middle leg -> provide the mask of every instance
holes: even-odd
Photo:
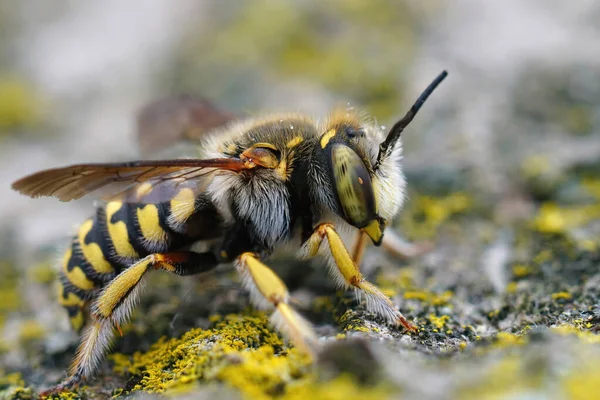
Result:
[[[262,309],[275,308],[270,320],[277,330],[283,333],[298,347],[310,354],[315,352],[317,344],[317,339],[311,324],[307,321],[290,306],[288,289],[274,271],[260,261],[257,255],[249,251],[239,256],[236,261],[236,267],[242,278],[244,286],[249,290],[252,303]]]

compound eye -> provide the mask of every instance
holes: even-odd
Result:
[[[279,164],[279,156],[280,154],[276,147],[270,144],[266,143],[259,143],[246,150],[240,155],[240,160],[248,161],[262,167],[271,169],[276,168]]]
[[[370,175],[363,162],[356,152],[349,147],[343,144],[334,144],[331,148],[331,167],[334,183],[340,204],[344,215],[344,219],[352,225],[358,228],[362,228],[368,225],[376,216],[376,205]]]

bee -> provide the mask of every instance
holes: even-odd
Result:
[[[321,122],[300,114],[284,114],[231,122],[209,134],[202,133],[197,158],[96,164],[80,164],[37,172],[13,183],[13,189],[31,197],[52,196],[66,202],[97,191],[105,201],[79,228],[65,254],[61,271],[59,301],[68,313],[73,328],[82,332],[79,346],[66,379],[42,394],[48,394],[76,387],[94,374],[114,335],[129,318],[138,300],[145,275],[157,269],[186,277],[208,271],[223,263],[233,263],[255,307],[272,311],[270,322],[298,347],[311,354],[318,351],[318,341],[311,325],[290,305],[287,287],[264,260],[285,243],[297,243],[303,260],[322,254],[328,259],[329,273],[341,288],[354,290],[368,310],[392,324],[412,331],[416,329],[378,288],[364,278],[358,266],[358,260],[368,238],[376,246],[382,244],[386,227],[403,205],[406,182],[401,167],[401,134],[433,91],[448,75],[444,70],[429,85],[406,114],[386,133],[381,126],[365,120],[351,110],[337,111]],[[347,248],[343,238],[346,231],[359,236],[352,252]],[[191,251],[191,245],[207,243],[208,251]],[[220,124],[229,120],[229,116],[221,115]]]

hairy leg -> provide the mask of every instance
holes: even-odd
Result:
[[[262,309],[274,309],[270,320],[272,324],[298,347],[311,354],[315,351],[317,344],[317,339],[310,324],[288,304],[289,294],[286,286],[276,274],[267,266],[261,262],[256,254],[248,252],[238,257],[236,261],[236,267],[242,278],[244,285],[249,291],[253,304]]]
[[[104,288],[91,306],[91,320],[89,325],[85,328],[75,357],[69,371],[69,377],[58,385],[43,392],[39,395],[44,396],[78,386],[84,380],[94,374],[102,359],[108,350],[114,335],[114,329],[127,322],[136,304],[143,286],[143,278],[146,273],[152,270],[162,270],[183,276],[196,274],[210,270],[218,265],[216,257],[211,253],[197,253],[185,251],[179,252],[152,254],[138,261],[117,276]]]
[[[312,257],[316,255],[324,239],[328,243],[330,252],[334,260],[330,265],[330,272],[336,282],[343,289],[354,288],[358,297],[364,299],[368,310],[384,318],[390,323],[404,326],[407,330],[412,331],[416,329],[402,314],[395,306],[391,300],[385,295],[374,285],[366,280],[362,275],[352,256],[346,248],[341,238],[332,224],[326,223],[317,226],[311,236],[303,245],[303,252],[305,257]]]

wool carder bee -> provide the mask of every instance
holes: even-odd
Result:
[[[204,137],[199,144],[199,158],[100,164],[81,164],[37,172],[13,183],[13,189],[31,197],[53,196],[62,201],[74,200],[92,192],[101,191],[104,202],[97,209],[95,215],[82,224],[65,254],[61,274],[60,302],[67,310],[74,328],[82,331],[81,341],[67,378],[47,393],[73,388],[92,375],[106,352],[115,331],[128,320],[140,294],[144,276],[151,271],[160,270],[183,276],[196,274],[213,269],[219,264],[233,262],[254,305],[272,311],[271,323],[297,346],[311,353],[318,349],[318,340],[310,324],[291,307],[287,287],[263,260],[284,243],[297,243],[300,247],[299,256],[307,258],[321,254],[328,258],[330,274],[341,288],[353,289],[369,310],[394,325],[402,326],[409,331],[416,329],[377,287],[363,278],[357,261],[368,238],[377,246],[382,243],[386,226],[395,217],[404,201],[405,180],[400,163],[402,150],[400,136],[427,98],[447,75],[444,70],[426,89],[407,113],[386,133],[382,127],[348,110],[335,112],[321,123],[298,114],[284,114],[234,122]],[[348,232],[358,237],[354,249],[348,250],[342,237]],[[208,242],[208,252],[194,252],[189,247],[199,242]]]

